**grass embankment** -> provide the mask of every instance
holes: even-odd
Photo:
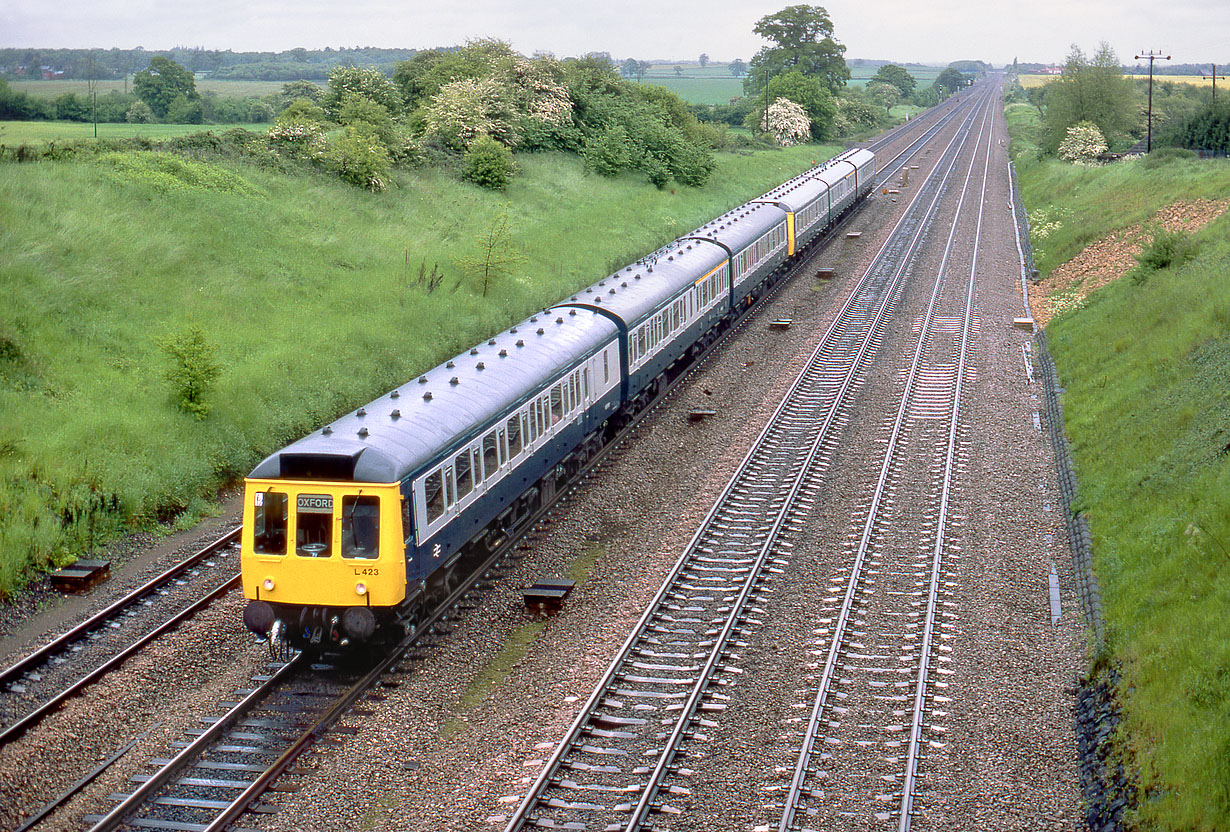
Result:
[[[261,456],[595,279],[833,154],[838,148],[810,146],[744,155],[718,154],[719,167],[706,188],[657,190],[631,175],[609,180],[586,173],[575,156],[521,156],[522,172],[503,195],[481,190],[429,169],[403,175],[378,195],[317,175],[288,176],[236,163],[177,162],[157,168],[148,154],[115,154],[95,160],[0,165],[0,382],[0,594],[13,590],[26,573],[120,531],[167,520],[187,523],[205,509],[216,486],[244,475]],[[223,367],[208,417],[200,422],[176,409],[163,374],[169,363],[155,339],[187,332],[194,325],[204,330]],[[476,255],[474,236],[487,230],[505,206],[515,221],[515,241],[526,263],[482,298],[476,281],[464,280],[453,258]],[[445,276],[434,292],[419,274],[438,264]]]
[[[1091,295],[1083,307],[1060,315],[1046,330],[1064,387],[1065,418],[1079,477],[1079,509],[1087,514],[1093,532],[1095,563],[1104,598],[1108,636],[1106,658],[1121,665],[1120,699],[1125,717],[1116,741],[1140,779],[1136,827],[1163,830],[1230,829],[1230,546],[1230,231],[1230,215],[1223,215],[1195,234],[1199,252],[1187,263],[1149,273],[1143,281],[1122,278]],[[1162,164],[1140,161],[1093,168],[1076,167],[1054,160],[1038,161],[1029,144],[1032,115],[1019,104],[1008,108],[1023,193],[1031,215],[1050,217],[1047,236],[1035,241],[1044,275],[1079,252],[1088,243],[1118,229],[1147,220],[1155,211],[1178,200],[1230,198],[1230,162],[1173,159]]]

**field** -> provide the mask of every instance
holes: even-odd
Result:
[[[1153,75],[1154,84],[1168,82],[1204,86],[1211,88],[1211,83],[1208,78],[1196,75]],[[1019,81],[1022,87],[1026,88],[1041,87],[1060,76],[1053,75],[1020,74]],[[1150,76],[1146,75],[1125,75],[1129,79],[1147,81]]]
[[[94,125],[89,123],[53,121],[0,121],[0,145],[13,147],[25,144],[90,138],[94,137]],[[156,140],[208,130],[216,132],[222,132],[233,127],[254,128],[252,124],[220,125],[137,124],[101,123],[96,126],[98,138],[110,138],[143,137]]]
[[[432,168],[397,175],[386,192],[374,195],[322,174],[289,175],[237,163],[191,162],[177,178],[141,165],[133,152],[86,161],[0,164],[0,408],[0,595],[19,585],[26,570],[79,551],[90,542],[129,529],[189,523],[208,507],[218,485],[241,477],[264,455],[510,324],[837,152],[835,147],[808,146],[738,155],[718,154],[718,169],[706,187],[656,189],[636,175],[607,179],[586,173],[576,156],[541,154],[518,157],[522,172],[502,195],[461,183]],[[199,421],[175,408],[165,374],[171,367],[163,342],[201,329],[222,370],[207,418]],[[484,297],[457,262],[476,253],[474,239],[508,206],[525,263]],[[437,267],[444,276],[439,284],[422,279]]]
[[[1230,829],[1230,600],[1230,298],[1224,278],[1230,268],[1230,213],[1195,234],[1196,256],[1185,264],[1162,268],[1139,280],[1123,278],[1092,294],[1083,306],[1059,315],[1047,330],[1063,384],[1066,425],[1079,477],[1078,507],[1089,519],[1094,539],[1095,564],[1105,605],[1108,645],[1100,661],[1116,662],[1123,672],[1118,694],[1125,716],[1114,742],[1138,783],[1140,803],[1127,827],[1145,830]],[[1162,207],[1180,200],[1230,200],[1230,162],[1155,158],[1094,168],[1074,166],[1025,153],[1018,157],[1024,199],[1032,217],[1052,220],[1045,238],[1034,237],[1044,275],[1111,231],[1146,220]],[[1036,111],[1017,103],[1009,108],[1015,150],[1021,136],[1036,128]]]
[[[727,104],[731,99],[743,95],[743,79],[732,76],[726,63],[711,63],[702,68],[699,64],[680,62],[681,75],[674,73],[674,64],[653,64],[641,81],[666,87],[691,103],[700,104]],[[916,80],[919,88],[929,86],[942,71],[942,67],[918,66],[907,66],[907,70]],[[864,86],[878,69],[874,67],[858,66],[851,68],[850,86]]]
[[[284,82],[276,81],[236,81],[196,79],[196,88],[200,93],[212,92],[221,96],[236,97],[261,97],[280,92]],[[89,82],[84,80],[19,80],[8,82],[14,92],[22,92],[35,97],[52,99],[66,92],[72,92],[83,96],[87,94]],[[96,82],[96,91],[101,96],[112,90],[124,92],[126,88],[124,80],[104,80]],[[127,91],[132,92],[132,82],[130,78],[127,84]]]

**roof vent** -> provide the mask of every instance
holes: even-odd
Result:
[[[427,383],[427,378],[424,374],[424,376],[422,376],[418,379],[418,383],[423,384]]]
[[[429,391],[428,391],[423,394],[423,399],[427,401],[431,401],[433,397],[431,392]]]
[[[621,285],[623,288],[627,288],[628,287],[628,283],[626,281],[621,284]]]
[[[519,339],[516,343],[517,348],[518,347],[524,347],[525,343],[524,340]]]
[[[517,333],[518,330],[517,327],[513,327],[509,330],[510,332],[511,333]]]
[[[485,363],[480,361],[476,364],[476,369],[481,371],[485,369]]]
[[[538,319],[537,316],[532,316],[530,319],[531,322],[537,322]]]
[[[613,288],[609,290],[609,294],[614,295],[615,293],[615,289]]]
[[[358,432],[358,436],[361,438],[366,438],[369,434],[369,430],[365,427],[361,427]]]
[[[640,280],[642,276],[640,276],[642,275],[638,273],[633,277],[637,280]]]
[[[564,322],[562,317],[558,317],[555,322],[562,325]]]
[[[669,255],[668,257],[668,261],[673,261],[674,259],[673,255]]]
[[[653,271],[652,265],[647,268],[647,272],[652,273]]]
[[[496,344],[496,340],[495,339],[491,339],[488,341],[488,345],[494,345]]]
[[[455,376],[450,379],[450,385],[455,385],[459,384],[459,378]]]
[[[390,393],[390,398],[395,399],[399,398],[400,394],[399,390],[395,390]]]
[[[599,284],[598,284],[600,287],[605,286],[605,281],[599,281]]]
[[[569,313],[571,317],[572,316],[575,316],[577,313],[576,309],[571,309]]]
[[[577,297],[575,296],[573,296],[569,299],[572,301],[577,301]]]
[[[394,409],[390,414],[391,419],[396,420],[401,419],[401,414],[399,409]]]
[[[500,358],[501,357],[507,357],[508,353],[506,349],[501,349],[499,353]]]
[[[595,299],[595,303],[598,304],[600,304],[602,302],[602,298],[600,297],[596,297]]]
[[[538,336],[539,335],[544,335],[545,333],[545,329],[541,328],[540,327],[537,331]]]
[[[593,289],[591,288],[587,288],[586,291],[587,294],[591,294],[593,293]]]
[[[690,244],[689,243],[686,247],[686,249],[690,251],[692,249],[692,245]]]
[[[322,430],[322,435],[328,436],[333,433],[332,427],[327,425]]]
[[[366,409],[362,407],[356,411],[356,416],[362,417],[367,415]]]
[[[470,351],[470,355],[477,355],[479,351],[478,350],[477,348],[472,348]]]

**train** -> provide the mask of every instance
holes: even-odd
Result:
[[[303,650],[338,650],[412,631],[428,607],[455,589],[467,567],[521,532],[594,457],[798,260],[806,248],[870,192],[877,171],[875,153],[859,147],[834,157],[513,326],[263,459],[244,481],[241,563],[245,626],[258,636]]]

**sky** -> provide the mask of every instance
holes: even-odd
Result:
[[[703,52],[716,61],[751,58],[764,42],[751,31],[758,19],[791,4],[792,0],[609,0],[602,2],[555,0],[405,0],[400,4],[377,0],[58,0],[53,3],[0,0],[0,47],[143,47],[151,51],[179,46],[242,51],[281,51],[296,47],[315,49],[362,46],[413,48],[454,45],[476,37],[498,37],[526,55],[542,50],[563,57],[607,51],[618,59],[694,60]],[[1089,55],[1104,39],[1125,63],[1138,53],[1158,50],[1180,63],[1230,62],[1230,6],[1223,0],[990,0],[829,0],[821,3],[833,19],[836,39],[847,46],[846,57],[929,63],[975,58],[1002,66],[1016,58],[1024,62],[1061,63],[1075,42]]]

